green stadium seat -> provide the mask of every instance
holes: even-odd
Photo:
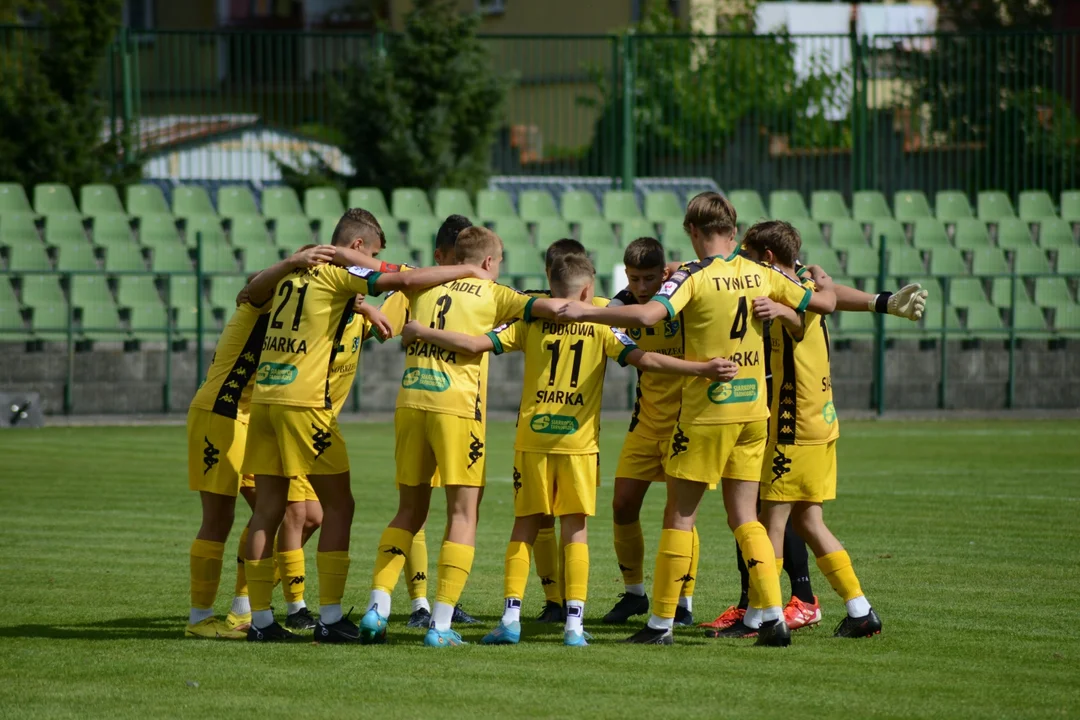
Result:
[[[1077,302],[1073,297],[1066,279],[1061,277],[1039,277],[1034,280],[1034,301],[1038,306],[1046,308],[1071,305]]]
[[[546,287],[546,276],[543,255],[540,251],[534,248],[515,248],[504,256],[503,273],[515,279],[519,287]]]
[[[878,247],[881,241],[881,238],[884,234],[888,249],[907,245],[907,235],[902,223],[894,219],[886,218],[882,218],[873,222],[869,239],[872,247]]]
[[[999,220],[997,231],[997,246],[1008,249],[1031,248],[1034,244],[1029,223],[1014,217],[1006,217]]]
[[[82,336],[92,340],[107,341],[119,341],[129,339],[129,334],[120,319],[116,304],[110,299],[90,303],[80,306],[81,332]]]
[[[205,215],[217,216],[217,213],[205,188],[199,185],[186,185],[177,187],[173,190],[173,214],[182,217]]]
[[[1039,223],[1038,232],[1038,244],[1044,248],[1052,248],[1075,247],[1076,245],[1072,229],[1069,223],[1057,217],[1046,217]]]
[[[22,186],[16,183],[0,183],[0,215],[11,213],[33,213],[33,209]]]
[[[69,311],[66,302],[62,301],[58,303],[44,303],[32,307],[31,326],[35,336],[47,340],[61,340],[66,336],[69,319]]]
[[[853,194],[852,216],[856,220],[864,222],[872,222],[884,218],[892,219],[893,215],[883,194],[877,191],[858,191]]]
[[[805,264],[810,265],[820,265],[825,272],[834,277],[845,274],[835,252],[827,247],[815,247],[809,248],[803,247],[803,256]]]
[[[796,229],[800,236],[801,244],[804,249],[809,247],[822,248],[827,247],[821,228],[817,220],[808,218],[793,218],[790,222],[792,226]]]
[[[685,207],[674,193],[669,191],[646,192],[644,214],[647,219],[655,223],[661,223],[671,219],[683,220],[685,213]]]
[[[170,209],[161,190],[158,186],[149,184],[127,185],[126,192],[126,204],[129,215],[138,216],[160,214],[172,214]]]
[[[250,246],[243,249],[242,254],[243,261],[242,265],[244,273],[252,273],[259,272],[273,265],[281,260],[281,251],[277,246]],[[382,253],[379,254],[381,259]]]
[[[220,187],[217,192],[218,211],[222,217],[237,218],[261,215],[254,195],[248,187],[243,185],[230,185]]]
[[[1006,309],[1006,315],[1010,317],[1017,334],[1023,336],[1041,338],[1046,336],[1048,331],[1046,316],[1042,309],[1034,304],[1018,302],[1014,310]]]
[[[696,258],[696,254],[691,241],[684,229],[682,218],[668,220],[663,223],[661,230],[661,241],[668,259],[686,262]]]
[[[491,218],[492,229],[502,240],[506,248],[533,248],[532,241],[527,225],[516,215]]]
[[[602,218],[585,218],[581,220],[580,236],[579,240],[588,250],[603,248],[616,245],[616,237],[611,225],[608,221]]]
[[[225,310],[226,316],[231,315],[232,310],[236,307],[236,297],[247,283],[246,278],[238,276],[232,277],[212,277],[209,295],[210,303],[212,307]]]
[[[328,216],[321,218],[316,218],[315,221],[318,226],[318,231],[316,237],[316,242],[320,244],[332,244],[333,235],[341,216]]]
[[[523,191],[519,196],[520,212],[521,218],[527,222],[539,222],[546,219],[561,217],[552,196],[547,190]]]
[[[603,198],[603,217],[614,224],[644,217],[638,205],[634,191],[605,191]]]
[[[96,271],[100,269],[97,260],[94,247],[85,242],[80,245],[73,244],[60,247],[57,251],[57,269],[63,271]]]
[[[962,218],[970,218],[974,216],[968,197],[965,193],[958,191],[939,191],[935,197],[935,203],[936,217],[943,222],[949,223],[954,222]]]
[[[169,322],[167,310],[160,300],[149,303],[143,303],[129,307],[129,314],[128,318],[132,336],[137,339],[155,338],[166,334]]]
[[[920,322],[922,334],[939,335],[942,329],[943,321],[949,336],[964,334],[965,330],[955,307],[950,306],[942,307],[938,306],[924,316]],[[886,325],[892,317],[894,322],[899,321],[903,323],[905,319],[886,316]],[[907,321],[909,328],[914,328],[917,324]],[[944,317],[941,316],[944,311]]]
[[[1057,217],[1053,201],[1048,193],[1044,191],[1037,190],[1033,191],[1024,191],[1019,194],[1018,213],[1020,218],[1030,222],[1040,222],[1046,218]]]
[[[489,190],[485,189],[477,191],[476,202],[476,210],[478,218],[485,221],[513,216],[518,214],[508,193],[502,190]]]
[[[94,244],[102,247],[125,246],[134,246],[134,241],[130,219],[126,215],[115,213],[93,216],[91,223],[91,236]]]
[[[23,242],[8,247],[8,268],[13,271],[43,271],[52,269],[52,264],[46,250],[46,246],[36,240],[32,242]]]
[[[909,246],[894,246],[887,249],[889,274],[907,277],[918,276],[926,272],[925,264],[920,250]]]
[[[315,242],[310,220],[302,215],[282,216],[275,221],[274,237],[277,247],[284,249],[291,253],[303,246]]]
[[[957,219],[955,223],[954,244],[958,247],[967,249],[986,248],[991,247],[991,239],[985,223],[977,218],[966,217]]]
[[[54,183],[43,183],[35,186],[33,192],[35,212],[42,215],[54,213],[80,213],[70,188],[66,185]]]
[[[1080,190],[1068,190],[1062,192],[1060,198],[1060,217],[1070,223],[1080,222]]]
[[[384,194],[379,188],[371,187],[364,187],[360,188],[354,188],[348,191],[347,198],[349,208],[359,208],[367,210],[380,219],[381,224],[383,218],[393,218],[392,214],[386,202]]]
[[[967,308],[979,305],[987,305],[988,299],[982,282],[979,278],[969,277],[954,277],[949,279],[949,303],[954,306]],[[929,299],[932,304],[942,301],[943,297]]]
[[[21,297],[23,305],[34,307],[53,304],[65,305],[65,296],[57,276],[53,275],[23,275],[21,279]]]
[[[140,247],[132,243],[124,245],[118,244],[104,247],[105,251],[104,269],[108,272],[146,271],[147,267],[145,258]]]
[[[45,221],[44,239],[47,245],[53,246],[88,245],[87,238],[83,223],[83,217],[76,213],[57,213],[46,216]]]
[[[776,190],[769,193],[769,211],[771,219],[776,219],[789,221],[795,218],[806,218],[811,216],[800,192],[792,190]]]
[[[111,302],[113,298],[106,275],[76,275],[71,277],[70,288],[70,297],[73,304],[79,307],[97,302]]]
[[[830,222],[837,219],[850,217],[850,212],[846,205],[843,197],[839,192],[830,190],[813,191],[811,196],[810,217],[819,222]]]
[[[231,224],[231,240],[234,247],[243,248],[253,247],[272,246],[272,241],[263,217],[258,215],[243,215],[234,217]]]
[[[567,222],[578,223],[586,219],[593,219],[601,217],[596,201],[592,193],[585,191],[575,191],[571,190],[563,193],[561,199],[561,215]]]
[[[951,245],[947,232],[943,223],[935,218],[931,217],[921,217],[914,220],[913,244],[916,248],[935,249],[942,247],[947,247]]]
[[[1008,274],[1010,270],[1008,262],[1003,251],[997,248],[989,247],[985,248],[977,248],[972,251],[972,274],[980,275]]]
[[[1076,246],[1066,247],[1057,249],[1056,270],[1059,273],[1075,273],[1080,274],[1080,247]]]
[[[394,217],[403,220],[411,220],[417,217],[427,217],[433,214],[427,195],[424,191],[416,188],[397,188],[392,191],[391,204],[391,210]]]
[[[930,258],[930,272],[934,275],[964,275],[968,273],[967,264],[960,250],[949,246],[934,248]]]
[[[921,219],[933,217],[933,213],[925,194],[918,190],[903,190],[895,193],[893,200],[896,220],[903,222],[916,222]]]
[[[830,234],[830,245],[834,248],[842,249],[849,248],[868,248],[866,233],[863,223],[859,221],[846,219],[838,219],[832,223]]]
[[[196,306],[199,287],[197,279],[192,275],[175,275],[168,278],[167,285],[168,292],[166,296],[168,305],[174,308],[187,307],[193,310]]]
[[[461,189],[444,188],[436,190],[435,197],[434,214],[442,220],[451,215],[457,214],[469,218],[475,218],[476,214],[471,201],[467,192]]]
[[[204,273],[228,273],[237,272],[238,268],[234,251],[229,245],[223,244],[204,245],[202,252],[202,268]]]
[[[125,210],[115,187],[108,184],[93,184],[82,186],[80,190],[80,207],[83,215],[94,216],[104,214],[118,213],[123,214]]]
[[[419,267],[431,266],[435,264],[434,257],[434,247],[429,247],[425,248],[412,248],[411,251],[413,258],[413,264]]]
[[[619,239],[620,245],[624,248],[638,238],[645,237],[657,238],[656,226],[654,222],[643,217],[626,219],[621,225]]]
[[[188,248],[178,244],[173,245],[160,245],[152,248],[151,269],[155,272],[194,272],[194,265],[190,257]]]
[[[977,200],[977,217],[986,222],[996,222],[1006,218],[1015,218],[1016,214],[1009,196],[1001,191],[983,191],[978,193]]]
[[[379,260],[392,264],[415,264],[416,262],[413,251],[402,243],[389,246],[379,253]]]
[[[568,222],[557,217],[552,217],[542,219],[537,222],[536,235],[536,242],[537,246],[540,251],[545,251],[549,245],[557,240],[565,238],[571,238],[572,236]]]
[[[863,278],[876,278],[879,271],[879,252],[872,248],[867,247],[863,248],[850,248],[846,249],[845,271],[848,276]]]
[[[40,245],[41,241],[36,224],[36,216],[32,213],[8,213],[0,216],[0,245],[17,246],[31,244]]]
[[[623,250],[613,245],[608,247],[599,247],[591,248],[589,252],[598,276],[610,279],[613,274],[614,266],[622,264],[623,258]]]
[[[829,323],[834,329],[834,334],[840,337],[850,337],[856,339],[868,339],[872,337],[876,327],[874,317],[871,313],[851,312],[837,314],[829,318]]]
[[[424,249],[433,250],[436,236],[442,221],[435,216],[414,218],[408,225],[406,239],[408,247],[412,249]]]
[[[345,210],[340,193],[334,188],[330,187],[317,187],[304,190],[304,212],[310,218],[324,218],[333,217],[336,224],[343,214]]]
[[[195,248],[199,237],[201,236],[204,247],[218,246],[223,247],[227,245],[226,236],[219,217],[215,215],[199,215],[186,218],[185,231],[185,240],[188,247]]]
[[[0,278],[0,308],[13,307],[18,308],[20,304],[12,287],[7,278]]]
[[[117,300],[119,305],[123,307],[131,307],[151,303],[161,303],[161,298],[154,278],[150,276],[119,276],[117,280]]]
[[[29,340],[33,337],[25,320],[22,311],[17,304],[9,305],[0,300],[0,342],[21,342]]]
[[[969,333],[977,337],[992,338],[999,338],[1004,336],[1005,325],[1002,321],[1001,313],[998,308],[989,304],[983,303],[970,305],[966,310],[966,328]]]
[[[991,280],[990,293],[991,303],[995,306],[1001,308],[1008,308],[1011,304],[1010,294],[1011,290],[1012,278],[1008,277],[996,277]],[[1031,300],[1028,294],[1025,283],[1022,277],[1017,277],[1016,282],[1016,295],[1018,304],[1022,303],[1031,304]]]
[[[288,217],[304,216],[304,211],[295,192],[291,187],[283,186],[279,186],[264,189],[261,196],[263,215],[276,220]]]
[[[1033,247],[1019,248],[1013,251],[1013,265],[1017,274],[1028,274],[1051,273],[1049,261],[1044,251],[1039,248]]]
[[[727,198],[735,208],[738,222],[744,225],[750,225],[762,220],[769,219],[770,215],[757,191],[753,190],[734,190],[726,194]],[[687,193],[687,202],[699,193]],[[680,213],[680,221],[685,214],[685,204]]]
[[[139,241],[141,245],[155,247],[166,245],[180,245],[180,238],[175,219],[172,215],[159,214],[141,216],[139,220]]]
[[[917,284],[921,285],[923,289],[928,291],[930,297],[934,297],[933,306],[937,309],[930,312],[936,312],[940,311],[940,305],[944,298],[943,286],[942,281],[935,277],[927,276],[912,276],[907,278],[905,284]]]
[[[1065,306],[1060,306],[1054,309],[1054,317],[1053,324],[1055,332],[1061,335],[1072,338],[1080,337],[1080,305],[1076,304]]]

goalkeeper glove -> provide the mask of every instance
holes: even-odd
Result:
[[[880,293],[870,300],[867,307],[870,311],[882,314],[889,314],[915,321],[920,319],[924,313],[928,292],[918,284],[912,284],[904,287],[896,293]]]

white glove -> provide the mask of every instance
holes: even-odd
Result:
[[[918,284],[911,284],[904,287],[890,297],[887,302],[887,309],[889,314],[915,321],[919,320],[924,314],[928,292]]]

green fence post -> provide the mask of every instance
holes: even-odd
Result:
[[[163,413],[169,413],[171,408],[172,364],[173,330],[172,314],[171,275],[166,279],[165,300],[167,308],[165,334],[165,376],[163,388],[163,399],[162,403]]]
[[[64,274],[68,284],[67,307],[66,336],[67,358],[66,376],[64,385],[63,410],[65,415],[70,415],[73,410],[74,357],[75,350],[74,345],[74,308],[71,293],[71,274]]]
[[[874,379],[875,397],[875,406],[879,417],[885,412],[885,378],[886,370],[885,365],[886,343],[884,320],[885,316],[881,314],[875,314],[875,375]],[[879,257],[878,287],[879,291],[887,285],[887,266],[886,237],[883,233],[880,238]]]
[[[1015,376],[1016,372],[1015,363],[1016,329],[1017,276],[1014,262],[1010,278],[1010,319],[1008,331],[1008,369],[1006,403],[1006,409],[1013,409],[1015,400]]]
[[[938,393],[938,409],[944,409],[946,405],[947,389],[948,346],[947,341],[948,337],[947,318],[951,296],[951,276],[944,277],[941,319],[942,325],[940,339],[941,344],[940,353],[940,375]]]
[[[623,85],[622,127],[623,133],[622,140],[623,146],[622,161],[622,190],[632,190],[635,173],[635,158],[636,154],[633,99],[635,80],[635,73],[633,65],[633,46],[634,38],[632,32],[628,32],[622,39]]]
[[[203,353],[202,348],[204,328],[204,304],[202,288],[203,282],[203,234],[200,230],[196,235],[196,374],[197,387],[202,381],[204,376]]]
[[[123,27],[120,31],[121,65],[121,80],[123,88],[122,103],[123,127],[123,146],[125,159],[130,160],[132,151],[131,145],[133,129],[133,97],[131,55],[130,49],[131,45],[127,27]]]

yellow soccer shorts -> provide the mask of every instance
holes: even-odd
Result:
[[[291,478],[288,494],[288,503],[310,501],[318,501],[318,497],[310,483],[305,476]],[[254,489],[255,485],[253,475],[244,475],[241,480],[240,487]]]
[[[778,445],[770,442],[766,449],[760,477],[760,498],[767,501],[780,502],[808,502],[819,503],[836,498],[837,473],[835,440],[824,444],[812,445]]]
[[[247,446],[243,468],[245,474],[291,477],[341,474],[349,471],[349,460],[345,444],[332,409],[312,408],[278,405],[253,404],[251,408]]]
[[[743,481],[758,482],[761,476],[761,468],[768,437],[768,425],[766,420],[756,422],[719,425],[695,425],[676,423],[664,462],[665,472],[672,477],[715,485],[723,478]]]
[[[241,479],[241,471],[248,433],[248,424],[199,408],[189,408],[187,419],[189,489],[234,497],[238,495]]]
[[[412,486],[429,485],[435,487],[458,486],[483,487],[485,480],[485,428],[482,421],[412,408],[398,408],[395,413],[395,442],[396,481],[398,485]]]
[[[615,477],[652,482],[662,482],[666,480],[663,461],[669,443],[668,439],[655,439],[642,436],[633,432],[628,432],[625,437],[618,463]]]
[[[515,451],[513,480],[515,512],[516,518],[539,514],[557,516],[576,514],[595,515],[597,490],[599,474],[598,454],[577,455],[555,454]]]

